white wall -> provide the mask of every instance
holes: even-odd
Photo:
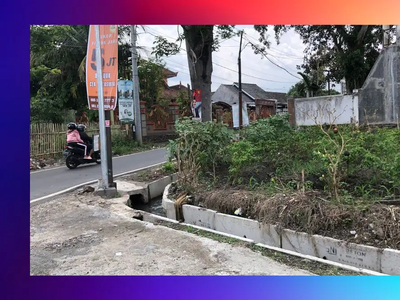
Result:
[[[328,124],[332,123],[337,124],[352,124],[358,125],[359,118],[358,103],[358,95],[337,95],[333,96],[327,96],[295,99],[294,104],[296,126],[311,125],[322,124],[326,123]]]

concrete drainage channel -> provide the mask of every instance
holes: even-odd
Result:
[[[257,221],[219,213],[215,211],[191,205],[186,204],[182,206],[182,213],[185,220],[183,224],[192,226],[196,228],[241,239],[272,250],[317,261],[336,266],[353,271],[371,275],[400,275],[400,251],[389,249],[381,249],[374,247],[350,243],[343,241],[327,237],[299,232],[286,229],[279,230],[276,226],[260,223]],[[168,198],[168,192],[170,185],[169,183],[165,188],[162,199],[162,205],[166,213],[167,219],[176,223],[176,214],[174,202]]]
[[[162,197],[165,187],[169,185],[172,182],[176,180],[177,176],[176,174],[172,174],[172,175],[164,177],[147,184],[123,182],[123,181],[117,183],[119,192],[125,194],[129,195],[126,205],[136,210],[144,211],[148,213],[160,216],[166,216],[166,215],[162,206]]]

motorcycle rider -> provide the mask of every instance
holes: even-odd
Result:
[[[71,122],[68,124],[67,139],[67,144],[70,146],[72,146],[84,148],[84,159],[92,159],[90,155],[89,157],[87,154],[87,149],[88,147],[80,137],[80,135],[77,129],[77,127],[75,123]]]
[[[86,132],[84,132],[86,128],[86,126],[82,124],[78,124],[77,127],[78,133],[79,131],[80,138],[84,141],[88,148],[89,152],[89,156],[91,156],[93,152],[93,139],[86,134]]]

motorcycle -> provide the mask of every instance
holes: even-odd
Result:
[[[70,169],[74,169],[83,164],[94,163],[100,164],[101,162],[100,152],[99,150],[95,151],[93,151],[92,156],[91,154],[92,159],[84,159],[84,150],[81,148],[67,145],[65,150],[63,154],[66,158],[66,166]]]

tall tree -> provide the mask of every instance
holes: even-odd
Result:
[[[41,26],[35,25],[31,27],[31,43],[30,47],[31,61],[31,120],[38,122],[62,122],[65,109],[66,110],[88,111],[85,78],[85,69],[87,44],[89,29],[89,25],[75,25],[71,26],[67,25]],[[128,26],[119,26],[119,48],[123,48],[119,53],[119,61],[127,62],[130,55],[126,50],[128,46],[124,38],[129,32]],[[125,75],[126,69],[120,68],[120,77]]]
[[[282,35],[293,28],[300,36],[306,45],[305,54],[305,60],[303,66],[305,73],[309,73],[313,68],[315,71],[317,62],[329,70],[329,78],[339,83],[344,77],[346,81],[346,89],[349,91],[361,87],[379,54],[379,48],[382,42],[383,33],[382,26],[374,25],[291,25],[277,25],[273,27],[278,44]],[[265,39],[268,26],[265,25],[255,26],[255,30],[259,31],[261,40]]]
[[[180,51],[182,41],[185,41],[189,69],[192,89],[200,89],[202,94],[202,121],[212,121],[211,90],[211,78],[213,69],[212,64],[212,52],[217,50],[221,40],[229,38],[234,35],[234,26],[228,25],[181,25],[183,33],[179,35],[176,43],[170,43],[165,38],[161,37],[156,38],[153,53],[158,57],[174,55]],[[177,43],[180,43],[179,47]]]
[[[141,100],[146,102],[146,106],[149,108],[159,100],[165,83],[164,82],[163,70],[164,64],[159,61],[151,60],[146,60],[140,59],[138,65],[138,70],[139,84],[140,86],[139,91],[140,95],[139,96]]]

